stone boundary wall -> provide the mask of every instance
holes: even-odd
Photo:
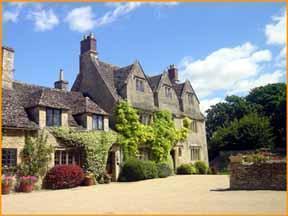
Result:
[[[286,161],[282,162],[270,162],[250,164],[243,164],[239,162],[234,162],[230,163],[230,189],[235,190],[286,190]]]

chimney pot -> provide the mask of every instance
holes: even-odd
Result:
[[[59,74],[59,80],[54,83],[54,88],[66,91],[68,90],[68,81],[65,81],[64,78],[64,73],[63,69],[60,69]]]
[[[177,69],[175,64],[171,64],[169,67],[168,71],[168,75],[171,81],[174,83],[178,81],[179,81],[178,78],[178,69]]]

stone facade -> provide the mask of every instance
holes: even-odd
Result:
[[[14,71],[14,50],[10,48],[6,47],[2,47],[2,83],[2,87],[5,88],[11,89],[12,88],[12,84]]]
[[[178,143],[171,154],[174,161],[175,168],[182,163],[192,163],[197,159],[205,161],[208,165],[208,152],[207,148],[205,124],[204,117],[200,112],[199,101],[189,81],[182,83],[178,83],[178,73],[175,66],[170,66],[168,71],[154,77],[148,77],[145,73],[139,61],[136,61],[132,64],[124,67],[120,67],[106,63],[100,60],[97,54],[96,47],[96,41],[94,37],[89,36],[84,38],[91,48],[82,47],[83,41],[81,42],[80,67],[80,71],[72,87],[72,91],[79,91],[89,96],[107,112],[110,114],[109,117],[110,127],[114,129],[115,125],[113,111],[118,101],[126,100],[135,108],[139,111],[140,119],[151,119],[152,113],[158,110],[167,110],[171,112],[178,128],[182,127],[184,117],[187,117],[194,121],[193,129],[190,130],[187,141],[183,143]],[[150,155],[147,152],[141,155]],[[150,122],[150,120],[144,122]]]
[[[286,161],[282,162],[281,161],[275,162],[270,162],[250,164],[244,164],[237,162],[230,163],[230,189],[235,190],[286,190]]]

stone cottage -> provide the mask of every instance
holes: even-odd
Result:
[[[33,136],[40,131],[52,126],[70,127],[81,130],[102,130],[107,131],[115,127],[113,112],[118,100],[126,100],[139,111],[140,120],[144,124],[148,124],[153,121],[152,114],[158,110],[168,110],[172,113],[175,124],[178,128],[183,127],[183,120],[186,116],[192,120],[187,140],[176,145],[171,152],[174,168],[183,163],[188,163],[200,160],[205,161],[208,165],[208,158],[204,117],[201,113],[199,107],[199,101],[189,80],[182,83],[178,82],[178,72],[176,66],[172,65],[160,75],[150,77],[143,72],[140,62],[136,61],[130,65],[121,67],[106,63],[99,59],[96,47],[96,38],[92,34],[83,37],[80,47],[80,70],[70,92],[68,82],[64,80],[62,69],[59,78],[54,84],[54,88],[35,85],[20,82],[13,79],[14,67],[14,50],[7,47],[2,47],[2,167],[13,167],[21,162],[19,155],[25,144],[25,137],[29,135]],[[49,133],[49,141],[55,148],[50,167],[59,164],[82,164],[78,149],[68,148]],[[121,159],[121,152],[115,143],[110,149],[107,168],[115,181],[119,174]],[[149,159],[149,149],[141,149],[139,159]]]
[[[81,159],[79,149],[73,148],[69,148],[56,139],[46,128],[59,126],[74,128],[80,130],[98,130],[109,131],[109,118],[107,113],[88,97],[79,92],[73,92],[68,90],[68,82],[64,80],[63,73],[61,69],[59,80],[54,83],[54,88],[51,88],[24,83],[13,80],[14,62],[14,50],[6,47],[2,47],[2,168],[7,167],[8,169],[17,165],[21,162],[20,153],[24,146],[26,136],[35,136],[41,130],[45,130],[48,135],[48,142],[53,145],[55,149],[50,166],[61,164],[76,164],[81,165]],[[110,173],[115,180],[119,173],[119,166],[115,163],[120,159],[113,158],[108,159],[113,165]],[[112,146],[109,155],[116,157],[119,153],[116,147]]]
[[[208,155],[206,138],[205,121],[204,117],[199,108],[199,100],[189,80],[182,83],[178,82],[178,72],[175,65],[170,65],[168,70],[156,76],[149,77],[144,71],[139,61],[135,61],[130,65],[123,67],[116,66],[105,62],[100,59],[96,47],[96,39],[93,34],[84,37],[80,45],[80,71],[72,87],[72,91],[82,92],[83,94],[88,96],[108,113],[109,113],[110,127],[114,129],[114,124],[113,111],[118,100],[126,100],[135,108],[139,111],[140,118],[143,124],[148,124],[152,119],[152,113],[157,110],[169,110],[173,115],[175,125],[179,128],[183,126],[183,120],[186,116],[191,119],[191,125],[187,141],[178,143],[171,152],[173,160],[174,168],[178,166],[182,163],[188,163],[200,160],[205,161],[208,165]],[[140,158],[149,159],[149,150],[145,149],[141,153]]]

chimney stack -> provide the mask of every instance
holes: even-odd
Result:
[[[13,88],[14,70],[14,51],[12,48],[6,47],[2,47],[2,66],[1,64],[2,70],[2,88],[8,89],[12,89]]]
[[[172,83],[176,83],[178,80],[179,82],[178,77],[178,70],[175,65],[176,64],[171,64],[168,69],[168,75]]]
[[[96,57],[98,53],[97,54],[96,47],[96,40],[93,33],[91,33],[87,36],[85,35],[84,34],[83,39],[81,42],[81,46],[80,51],[81,55],[87,52],[94,54]]]
[[[64,73],[63,69],[60,69],[59,76],[59,80],[54,83],[54,88],[66,91],[68,90],[68,81],[65,81],[64,78]]]

